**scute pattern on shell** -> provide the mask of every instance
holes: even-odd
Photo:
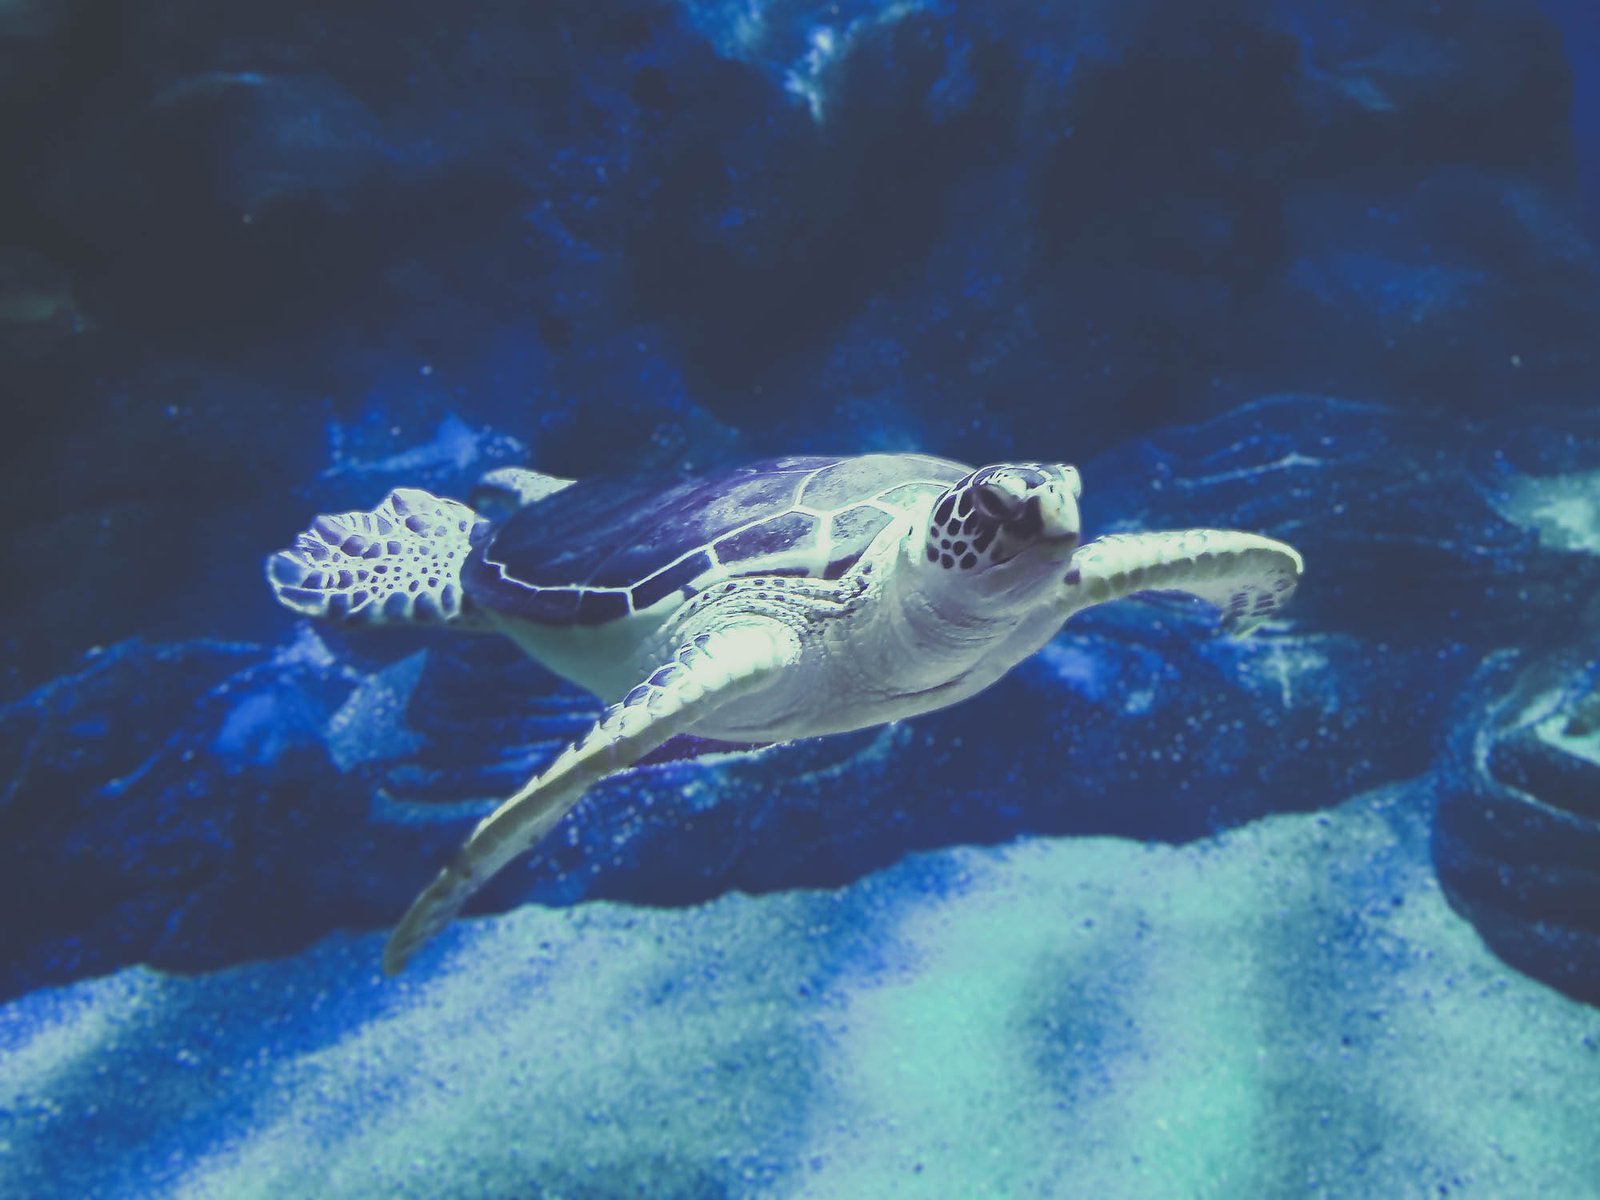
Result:
[[[908,509],[931,499],[970,470],[961,464],[927,456],[878,454],[849,458],[794,457],[762,461],[683,481],[586,479],[510,516],[479,548],[462,573],[465,587],[477,602],[510,616],[545,624],[602,624],[664,604],[675,604],[728,578],[770,574],[836,579],[851,567],[886,525]]]

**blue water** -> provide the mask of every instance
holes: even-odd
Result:
[[[1049,3],[737,3],[276,5],[0,6],[0,401],[7,416],[0,758],[0,1197],[1600,1197],[1600,389],[1600,17],[1575,0]],[[593,723],[601,704],[497,639],[312,625],[273,604],[262,563],[319,513],[369,508],[398,485],[464,498],[496,467],[670,478],[775,455],[880,452],[1078,464],[1085,536],[1210,525],[1292,542],[1307,572],[1288,611],[1239,639],[1198,606],[1147,595],[1088,610],[981,698],[893,725],[754,751],[682,744],[603,783],[396,979],[378,972],[384,933],[475,822]]]

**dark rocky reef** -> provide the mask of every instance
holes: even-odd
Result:
[[[1593,556],[1539,540],[1537,504],[1494,497],[1521,495],[1509,462],[1558,464],[1497,454],[1499,493],[1474,476],[1472,444],[1444,454],[1413,416],[1302,397],[1266,401],[1202,426],[1159,434],[1086,463],[1085,509],[1094,531],[1233,521],[1293,538],[1307,548],[1312,572],[1287,626],[1240,641],[1215,638],[1212,617],[1194,605],[1154,599],[1094,610],[1073,622],[1067,634],[981,699],[898,727],[720,759],[664,762],[606,783],[545,846],[487,888],[480,909],[607,897],[652,904],[692,903],[726,892],[843,884],[918,849],[1039,834],[1109,834],[1182,842],[1276,811],[1311,810],[1429,768],[1465,682],[1484,653],[1514,641],[1536,646],[1561,633],[1559,580],[1593,574]],[[300,626],[276,645],[124,643],[0,713],[0,740],[15,766],[0,814],[6,888],[41,919],[9,928],[7,991],[138,961],[188,971],[295,949],[334,929],[383,927],[482,812],[586,726],[596,708],[495,639],[452,639],[400,632],[362,637]],[[1531,611],[1507,620],[1493,581],[1517,587]],[[1379,521],[1380,507],[1411,513],[1411,525]]]
[[[263,543],[286,493],[309,489],[326,465],[328,424],[396,426],[388,455],[420,442],[449,416],[531,442],[544,466],[572,473],[813,448],[908,445],[977,460],[1018,452],[1086,458],[1137,434],[1273,392],[1319,392],[1423,413],[1496,414],[1528,403],[1585,405],[1596,390],[1600,316],[1593,250],[1577,216],[1560,37],[1530,0],[1462,0],[1440,8],[1286,0],[1098,5],[591,3],[489,4],[451,14],[422,3],[258,6],[183,0],[123,7],[83,3],[8,7],[0,83],[16,101],[0,117],[0,245],[27,245],[26,263],[0,256],[0,342],[18,350],[0,393],[30,452],[3,475],[6,510],[27,514],[11,538],[37,589],[5,601],[9,696],[62,671],[81,647],[143,633],[265,637],[271,610],[236,589],[209,612],[177,598],[219,586],[190,548],[226,537]]]
[[[483,469],[524,460],[553,471],[677,470],[770,453],[914,447],[975,462],[1016,456],[1080,461],[1091,529],[1224,524],[1284,535],[1305,550],[1311,573],[1286,625],[1246,643],[1215,641],[1192,610],[1149,603],[1096,612],[981,702],[889,731],[718,762],[665,763],[607,785],[549,848],[496,882],[484,906],[611,896],[657,903],[852,879],[913,849],[1048,831],[1185,840],[1283,808],[1312,809],[1429,768],[1454,721],[1493,722],[1457,694],[1489,655],[1488,688],[1590,643],[1600,558],[1591,474],[1600,468],[1600,278],[1577,198],[1561,37],[1532,0],[1399,5],[1370,0],[1137,0],[1119,4],[700,2],[271,5],[182,0],[129,6],[81,0],[0,10],[0,388],[7,579],[0,605],[0,889],[33,918],[5,932],[3,992],[140,962],[191,970],[295,949],[333,928],[384,925],[477,814],[585,723],[593,705],[494,644],[309,635],[271,605],[259,563],[313,512],[364,506],[397,483],[465,495]],[[1580,904],[1587,875],[1540,890],[1556,838],[1472,829],[1484,795],[1533,821],[1578,821],[1536,739],[1507,725],[1484,769],[1463,758],[1442,773],[1440,868],[1464,912],[1517,964],[1585,996],[1594,954],[1571,921],[1567,969],[1540,906]]]
[[[1600,1005],[1600,640],[1591,638],[1586,646],[1547,656],[1505,655],[1486,663],[1469,693],[1476,707],[1451,737],[1451,751],[1439,776],[1433,847],[1438,875],[1453,905],[1474,923],[1488,944],[1510,964],[1581,1000]]]

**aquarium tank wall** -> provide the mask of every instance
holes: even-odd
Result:
[[[29,1200],[167,1197],[811,1198],[1600,1197],[1600,13],[1581,0],[905,0],[591,0],[241,4],[235,0],[0,0],[0,407],[6,415],[0,711],[0,1196]],[[452,855],[501,801],[561,778],[547,834]],[[448,862],[460,871],[404,971],[384,973],[385,938]],[[1048,559],[1054,609],[988,582]],[[801,460],[829,495],[765,492],[780,459]],[[419,586],[359,619],[377,565]]]

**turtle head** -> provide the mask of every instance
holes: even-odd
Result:
[[[980,468],[946,490],[932,506],[920,555],[924,569],[943,573],[952,580],[981,585],[979,591],[1014,595],[1053,584],[1079,544],[1080,529],[1078,503],[1082,485],[1076,468],[1066,464],[995,464]]]

